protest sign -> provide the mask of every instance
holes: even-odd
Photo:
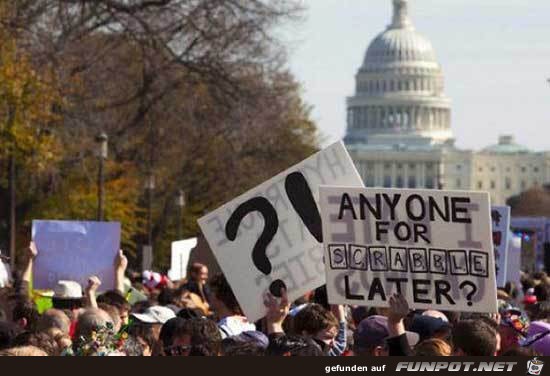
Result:
[[[218,262],[229,282],[241,307],[249,320],[254,321],[264,316],[263,295],[268,289],[277,296],[281,287],[285,285],[291,301],[303,294],[324,284],[321,219],[317,205],[319,184],[355,186],[364,186],[343,144],[339,142],[334,144],[249,191],[200,219],[199,224]]]
[[[114,288],[114,261],[120,248],[120,223],[114,222],[90,222],[35,220],[32,224],[32,238],[38,250],[38,255],[34,263],[33,272],[33,288],[38,289],[53,289],[59,280],[73,280],[85,287],[90,276],[95,275],[99,277],[102,283],[100,287],[101,292]]]
[[[142,271],[151,271],[153,267],[153,249],[151,245],[143,245],[142,248]]]
[[[507,268],[508,248],[509,244],[508,239],[508,235],[510,231],[510,206],[492,206],[491,211],[492,234],[493,236],[494,253],[496,268],[496,275],[497,287],[504,287],[507,281]]]
[[[322,212],[328,297],[330,303],[386,307],[391,293],[402,292],[413,309],[431,309],[480,312],[497,312],[495,273],[488,194],[479,192],[393,189],[364,189],[322,186],[320,202]]]
[[[507,269],[506,279],[507,283],[509,281],[515,283],[516,286],[521,287],[521,262],[522,240],[522,236],[517,236],[510,232],[509,239],[509,244],[507,254],[507,264],[506,271]]]
[[[0,288],[3,288],[9,285],[10,277],[9,267],[7,263],[4,263],[0,258]]]
[[[178,280],[186,278],[187,274],[187,269],[190,256],[191,252],[197,245],[197,238],[191,238],[189,239],[173,242],[172,241],[171,254],[171,267],[168,273],[168,277],[172,280]]]

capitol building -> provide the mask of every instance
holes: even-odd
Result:
[[[444,90],[444,76],[430,41],[416,30],[408,14],[408,2],[404,0],[393,0],[393,17],[388,27],[373,40],[368,48],[362,65],[357,72],[355,95],[347,99],[347,129],[345,143],[366,185],[372,187],[418,188],[460,190],[477,190],[490,192],[492,204],[501,205],[510,197],[535,186],[550,182],[550,152],[535,152],[516,143],[511,135],[495,136],[495,144],[478,151],[463,150],[456,147],[451,126],[452,118],[452,105]]]

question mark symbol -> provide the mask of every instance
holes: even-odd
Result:
[[[233,212],[226,225],[225,231],[228,239],[234,241],[237,235],[239,227],[245,216],[252,212],[257,211],[261,213],[264,219],[264,229],[255,244],[252,253],[252,260],[256,268],[264,274],[269,275],[272,270],[272,266],[266,254],[267,247],[274,237],[277,232],[279,225],[278,215],[275,209],[267,199],[263,197],[255,197],[243,203]],[[282,280],[278,279],[271,283],[269,289],[272,295],[278,297],[282,296],[282,288],[286,289],[286,285]]]
[[[459,286],[460,289],[462,289],[467,286],[471,287],[471,291],[465,295],[468,301],[467,305],[470,306],[474,305],[473,304],[471,300],[471,298],[477,291],[477,287],[473,282],[469,281],[463,281]]]

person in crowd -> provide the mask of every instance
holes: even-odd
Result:
[[[266,324],[269,343],[267,350],[267,355],[272,356],[327,356],[328,354],[319,344],[309,337],[294,335],[288,335],[283,328],[283,324],[290,311],[290,304],[285,288],[281,292],[281,298],[276,298],[268,292],[264,297],[264,303],[266,306]]]
[[[203,264],[197,262],[192,264],[189,268],[189,277],[188,281],[181,286],[182,289],[194,294],[200,297],[203,304],[207,306],[210,304],[211,294],[210,290],[207,283],[208,282],[209,272],[207,266]]]
[[[48,356],[48,354],[43,350],[35,346],[23,346],[21,347],[14,347],[4,350],[0,350],[0,356],[6,356],[27,357]]]
[[[414,356],[452,356],[452,349],[450,345],[445,341],[439,338],[429,338],[417,344],[414,349]]]
[[[165,354],[169,356],[218,356],[222,354],[222,338],[218,327],[214,321],[208,319],[198,318],[186,320],[184,324],[175,328],[171,345],[164,348]]]
[[[141,342],[145,349],[143,354],[152,355],[159,355],[162,353],[161,346],[159,342],[161,329],[163,325],[171,319],[176,317],[174,311],[169,308],[160,306],[153,306],[148,308],[142,313],[133,313],[130,317],[134,320],[129,327],[129,334],[134,336]]]
[[[16,303],[12,313],[12,319],[22,330],[31,331],[35,331],[38,323],[39,315],[38,311],[35,305],[32,301],[25,299],[19,300]]]
[[[462,320],[454,327],[452,332],[453,350],[453,356],[493,356],[497,354],[497,332],[490,326],[482,320]]]
[[[60,330],[64,335],[69,335],[70,331],[71,322],[68,316],[62,311],[54,308],[51,308],[42,313],[42,314],[38,320],[37,326],[37,330],[43,332],[47,332],[50,330],[55,328]]]
[[[532,321],[529,326],[526,337],[519,343],[523,348],[527,348],[531,349],[538,354],[542,356],[550,356],[550,323],[541,321]]]
[[[33,346],[45,351],[48,356],[57,356],[61,355],[61,350],[58,345],[54,338],[47,334],[42,332],[23,332],[17,336],[14,340],[12,344],[14,347],[18,347]]]
[[[408,303],[402,295],[398,294],[394,294],[389,300],[390,308],[386,310],[387,316],[375,315],[368,316],[359,323],[355,332],[354,339],[354,354],[357,356],[402,356],[411,355],[411,348],[418,343],[419,338],[418,334],[406,331],[404,320],[409,315],[410,311]]]
[[[347,338],[346,335],[346,323],[344,310],[344,306],[333,306],[333,310],[337,314],[327,310],[322,306],[318,304],[308,304],[295,314],[293,321],[293,330],[295,334],[302,335],[310,338],[316,342],[321,348],[323,352],[327,351],[330,356],[339,356],[345,351]]]
[[[224,338],[238,335],[245,331],[253,331],[257,329],[254,324],[248,322],[247,318],[243,315],[236,298],[230,286],[225,277],[221,273],[213,278],[211,284],[212,290],[211,305],[218,319],[218,325],[222,338]]]
[[[8,348],[12,347],[15,339],[22,330],[18,325],[12,322],[0,321],[0,350],[8,349]]]

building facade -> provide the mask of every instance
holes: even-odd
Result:
[[[493,204],[504,204],[508,198],[532,187],[550,182],[550,152],[533,152],[515,142],[513,136],[501,136],[496,144],[479,151],[463,150],[456,147],[451,125],[451,102],[444,92],[444,78],[442,70],[430,41],[416,31],[408,14],[408,2],[404,0],[393,0],[393,17],[388,27],[371,42],[356,76],[355,95],[347,99],[347,130],[345,139],[346,145],[364,181],[366,186],[379,187],[478,190],[490,192]]]

